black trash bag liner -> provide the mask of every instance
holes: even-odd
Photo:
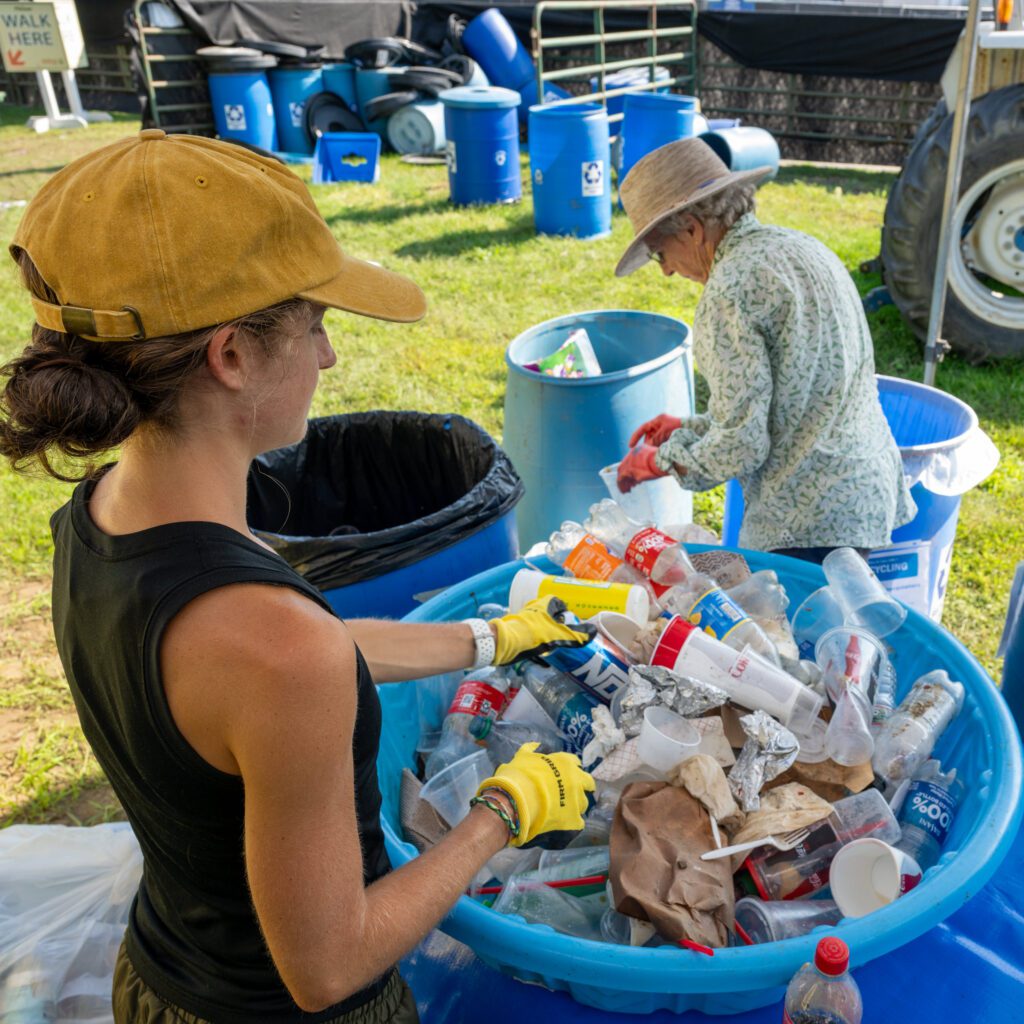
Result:
[[[257,457],[250,471],[248,483],[248,520],[251,527],[313,585],[324,591],[372,579],[412,564],[453,545],[496,521],[517,504],[525,490],[508,456],[484,430],[466,418],[452,414],[376,411],[312,419],[302,442]]]

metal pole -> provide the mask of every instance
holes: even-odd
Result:
[[[940,339],[948,282],[948,271],[954,240],[952,234],[952,220],[955,203],[959,196],[967,122],[974,82],[981,4],[980,0],[970,0],[963,40],[964,47],[961,59],[956,105],[954,111],[945,191],[940,222],[940,231],[936,256],[933,288],[925,353],[924,384],[934,386],[937,364],[943,357],[944,343],[940,343]]]

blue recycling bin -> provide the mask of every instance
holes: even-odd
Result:
[[[565,106],[533,106],[530,111],[529,148],[535,228],[539,234],[572,235],[582,239],[605,238],[611,231],[609,116],[600,104]]]
[[[270,70],[269,77],[278,129],[278,137],[281,150],[287,153],[312,154],[314,145],[306,129],[305,109],[307,101],[314,95],[322,91],[323,68],[319,65],[314,66],[280,67]]]
[[[492,85],[518,91],[534,74],[534,64],[530,55],[516,36],[508,21],[498,8],[488,8],[467,23],[461,39],[466,52],[480,65]]]
[[[528,983],[568,993],[579,1002],[608,1011],[637,1014],[697,1010],[710,1014],[740,1013],[781,1000],[788,980],[810,958],[821,935],[832,931],[848,944],[855,969],[924,934],[967,902],[999,868],[1010,849],[1021,820],[1022,771],[1020,742],[1010,714],[991,680],[969,651],[938,625],[912,610],[903,626],[888,638],[899,670],[899,697],[904,697],[917,677],[940,666],[965,685],[965,705],[936,746],[935,756],[969,783],[938,864],[927,870],[920,885],[894,903],[863,918],[842,920],[834,929],[821,929],[807,936],[751,947],[716,949],[713,958],[669,948],[636,948],[583,940],[494,911],[463,896],[439,927],[468,946],[487,964]],[[403,838],[399,817],[400,769],[415,767],[418,728],[417,686],[379,687],[384,721],[377,769],[383,798],[382,821],[389,858],[397,867],[417,856],[415,848]],[[408,616],[411,621],[455,621],[475,615],[481,603],[507,601],[511,580],[523,561],[494,569],[449,589]],[[761,552],[743,551],[752,570],[775,569],[795,606],[826,581],[819,566]],[[572,1011],[561,1002],[558,1011],[569,1020]],[[580,519],[586,507],[578,507],[572,517]],[[690,551],[721,549],[690,545]],[[554,572],[552,564],[542,559],[540,566]]]
[[[503,444],[527,490],[518,512],[520,544],[524,550],[549,536],[565,519],[584,517],[590,504],[610,496],[598,473],[618,461],[628,450],[631,433],[658,411],[684,417],[694,413],[693,373],[689,327],[681,321],[665,315],[631,310],[598,310],[571,314],[540,323],[516,337],[506,350],[507,380]],[[577,328],[585,328],[603,372],[599,376],[575,379],[553,378],[524,367],[554,352]],[[655,514],[661,523],[689,522],[690,497],[687,492],[671,484],[659,492]]]
[[[272,95],[266,72],[259,70],[209,73],[208,86],[216,130],[219,137],[258,146],[273,151],[278,150],[278,138]]]

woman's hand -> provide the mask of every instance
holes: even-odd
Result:
[[[630,448],[634,448],[641,440],[646,439],[648,444],[657,447],[664,443],[674,431],[680,428],[683,420],[666,414],[662,414],[641,425],[632,435],[629,442]]]
[[[645,481],[669,475],[656,464],[655,457],[658,449],[652,445],[641,445],[632,449],[618,465],[617,485],[620,492],[627,493],[636,485]]]

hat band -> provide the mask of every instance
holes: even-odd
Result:
[[[32,296],[31,301],[37,323],[44,328],[97,341],[139,341],[145,339],[145,333],[140,314],[132,307],[126,306],[120,311],[106,311],[67,305],[56,305]]]

